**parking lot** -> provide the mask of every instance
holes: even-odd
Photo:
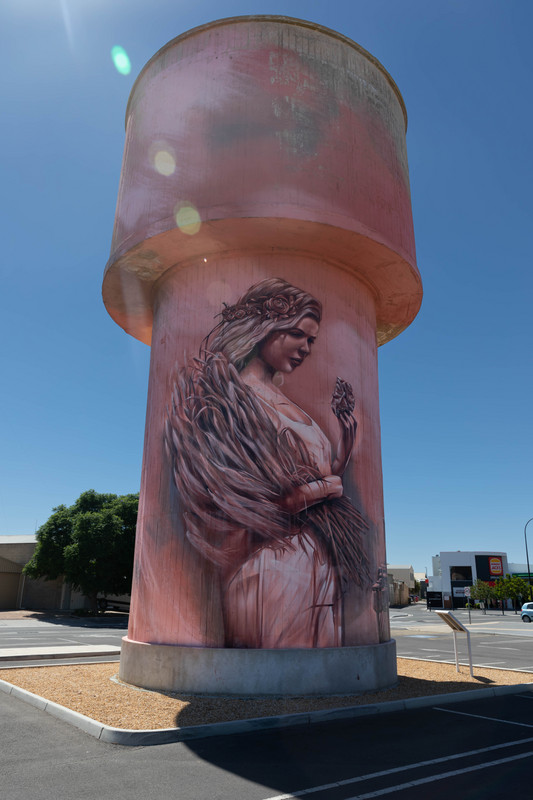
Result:
[[[102,742],[14,697],[0,693],[0,711],[3,721],[0,738],[5,775],[2,794],[10,800],[25,800],[38,781],[41,800],[68,795],[74,782],[77,797],[90,799],[179,796],[180,800],[223,798],[241,800],[290,800],[299,796],[327,800],[360,800],[392,794],[411,799],[414,791],[428,791],[433,800],[448,799],[451,792],[462,798],[477,798],[481,787],[484,800],[497,800],[529,785],[533,752],[533,693],[523,686],[501,696],[468,698],[449,704],[423,698],[427,705],[406,711],[325,722],[151,746],[123,747]],[[106,616],[99,620],[0,619],[0,650],[20,666],[20,656],[37,648],[70,648],[84,653],[98,645],[117,649],[126,627],[126,618]],[[455,612],[471,631],[473,664],[533,671],[533,626],[523,624],[514,614],[482,613]],[[391,632],[397,643],[399,657],[454,662],[453,632],[432,612],[421,605],[391,610]],[[466,637],[458,635],[462,663],[466,663]],[[94,659],[112,658],[103,654]],[[34,663],[49,663],[41,658]]]
[[[521,797],[530,783],[533,751],[533,694],[520,689],[516,694],[444,705],[437,702],[425,708],[356,719],[264,731],[146,747],[122,747],[101,742],[15,698],[0,694],[0,711],[3,723],[0,733],[3,768],[2,795],[9,800],[26,800],[39,785],[39,800],[55,800],[59,796],[70,797],[74,785],[77,799],[128,800],[134,798],[177,797],[181,800],[289,800],[306,797],[322,800],[361,800],[393,794],[411,800],[414,791],[427,792],[433,800],[449,800],[450,796],[499,800],[518,790]]]
[[[473,665],[477,666],[533,672],[533,625],[522,623],[520,616],[508,611],[503,615],[498,611],[492,610],[484,614],[478,610],[471,611],[469,616],[468,611],[461,609],[452,612],[470,633]],[[401,609],[391,609],[391,635],[396,639],[398,656],[408,658],[454,663],[455,657],[453,633],[434,611],[427,611],[425,604],[420,603]],[[468,663],[467,635],[458,633],[457,637],[459,658],[462,663]]]
[[[59,616],[36,614],[23,620],[7,612],[0,615],[0,663],[3,669],[12,666],[41,666],[64,663],[84,663],[97,661],[118,660],[122,637],[127,633],[127,614],[108,614],[97,619],[81,619],[65,615]]]

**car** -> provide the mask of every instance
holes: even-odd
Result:
[[[521,616],[522,622],[529,623],[533,622],[533,602],[527,602],[522,605],[521,612]]]
[[[130,595],[109,596],[99,596],[97,600],[99,610],[104,611],[112,609],[119,611],[129,612],[130,606]]]

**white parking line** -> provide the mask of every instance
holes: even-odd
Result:
[[[494,766],[498,766],[503,764],[533,756],[533,751],[517,755],[461,769],[435,775],[420,779],[415,780],[402,784],[368,793],[347,798],[346,800],[366,800],[410,788],[465,774]]]
[[[436,710],[454,714],[492,721],[513,725],[524,727],[533,728],[533,724],[522,723],[503,719],[496,718],[464,712],[459,711],[447,708],[437,707],[433,707],[433,710]]]
[[[496,646],[493,644],[478,644],[479,647],[489,647],[493,649],[502,650],[506,650],[519,651],[520,649],[521,648],[512,647],[508,647]]]
[[[263,800],[291,800],[318,792],[341,787],[418,768],[444,763],[454,760],[478,755],[509,747],[533,743],[532,737],[473,750],[419,762],[352,778],[289,793],[266,798]],[[442,774],[429,779],[411,782],[382,791],[384,792],[396,791],[401,788],[422,782],[426,782],[458,774],[462,772],[485,767],[532,755],[532,751],[519,756],[511,757],[492,762],[487,762],[477,767]],[[358,797],[367,797],[378,796],[375,792]],[[357,800],[357,798],[348,798],[348,800]]]

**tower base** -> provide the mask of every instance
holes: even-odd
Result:
[[[180,692],[190,694],[239,695],[255,696],[268,695],[333,695],[376,691],[391,687],[397,681],[396,658],[396,644],[394,640],[382,644],[349,647],[304,649],[230,649],[151,644],[131,640],[124,636],[122,643],[119,676],[125,682],[148,689]]]

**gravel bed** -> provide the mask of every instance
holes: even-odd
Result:
[[[144,690],[118,681],[118,663],[108,663],[0,669],[0,679],[85,715],[99,722],[113,727],[133,730],[171,728],[226,721],[375,703],[503,685],[533,683],[533,674],[491,669],[475,668],[473,679],[469,673],[469,668],[463,665],[459,674],[454,665],[398,658],[398,684],[390,689],[374,693],[317,697],[264,698],[186,695],[180,693]]]

